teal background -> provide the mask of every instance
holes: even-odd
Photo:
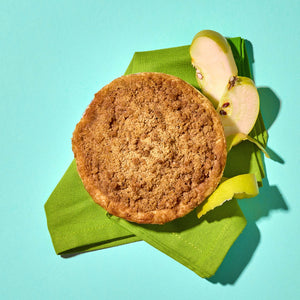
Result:
[[[2,1],[0,3],[0,119],[1,136],[0,159],[1,198],[0,205],[0,238],[1,242],[0,269],[0,299],[257,299],[300,299],[299,188],[299,112],[300,28],[299,24],[300,2],[296,0],[285,1],[219,1],[215,0],[205,1],[136,0],[130,1]],[[247,227],[231,249],[215,276],[208,280],[199,277],[191,271],[143,242],[88,253],[69,258],[56,256],[48,233],[43,205],[73,159],[70,140],[74,128],[95,93],[104,85],[124,73],[135,51],[144,51],[190,44],[194,35],[202,29],[213,29],[229,37],[241,36],[249,41],[248,46],[253,62],[253,73],[261,98],[261,109],[269,134],[268,148],[273,159],[265,159],[267,177],[258,197],[241,200],[240,204],[248,221]]]

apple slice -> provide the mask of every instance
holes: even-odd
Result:
[[[241,133],[247,135],[252,129],[257,119],[259,111],[259,95],[256,87],[253,81],[249,78],[245,77],[235,76],[230,81],[225,92],[220,101],[217,111],[220,115],[226,138],[227,137],[234,134]]]
[[[230,79],[238,74],[238,71],[230,46],[225,38],[220,34],[211,30],[204,30],[196,34],[192,42],[190,49],[190,54],[192,61],[192,63],[196,70],[196,78],[201,90],[212,102],[216,108],[220,100]]]
[[[206,199],[204,203],[199,206],[196,211],[197,213],[197,217],[199,218],[206,214],[208,211],[212,210],[217,207],[222,205],[225,202],[230,200],[234,198],[239,199],[255,197],[259,192],[258,186],[256,178],[254,174],[241,174],[226,180],[220,184],[216,190]]]

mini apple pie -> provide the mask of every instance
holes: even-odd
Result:
[[[111,214],[138,223],[164,224],[189,213],[208,197],[216,188],[222,176],[226,161],[226,143],[220,117],[209,100],[196,89],[184,81],[174,76],[161,73],[138,73],[117,78],[99,91],[84,113],[73,134],[72,147],[76,161],[78,172],[86,189],[94,200]]]

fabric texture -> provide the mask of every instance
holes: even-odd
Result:
[[[173,221],[164,225],[139,225],[110,215],[93,201],[84,188],[76,169],[76,164],[74,160],[50,196],[45,206],[48,227],[56,253],[62,255],[101,249],[143,240],[187,267],[202,277],[211,277],[219,267],[231,246],[246,226],[246,220],[236,200],[230,201],[208,213],[201,219],[197,219],[195,211],[182,218]],[[135,53],[125,74],[141,72],[161,72],[177,76],[197,87],[195,76],[195,71],[191,65],[189,53],[189,45],[166,49]],[[224,176],[229,177],[246,173],[254,173],[261,186],[264,175],[264,169],[260,150],[252,143],[245,141],[233,148],[228,155]],[[239,71],[239,75],[251,77],[249,64],[244,40],[240,38],[230,38],[229,40]],[[251,136],[257,139],[262,145],[266,146],[267,134],[260,114]]]

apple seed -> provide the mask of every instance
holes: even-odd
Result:
[[[203,76],[199,70],[196,70],[196,74],[197,76],[200,80],[203,79]]]
[[[237,76],[232,76],[229,81],[227,86],[228,90],[229,90],[234,87],[235,84],[237,80]]]

